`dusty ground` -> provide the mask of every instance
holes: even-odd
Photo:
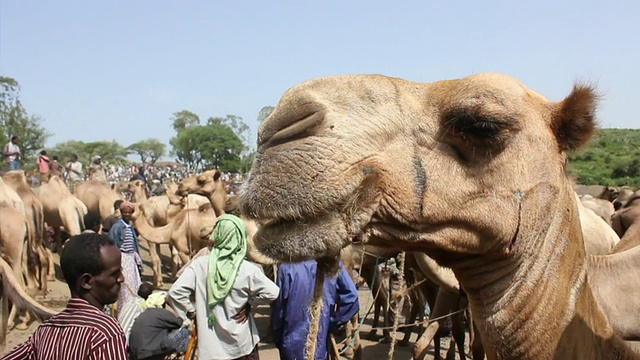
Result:
[[[37,300],[53,309],[59,310],[63,309],[69,296],[68,289],[62,278],[62,274],[57,263],[59,259],[57,254],[53,254],[56,260],[56,269],[57,281],[49,283],[49,293],[46,297],[38,296]],[[259,344],[261,360],[279,360],[278,351],[272,344],[265,341],[269,324],[269,310],[267,306],[262,306],[256,310],[255,316],[263,341]],[[388,343],[370,341],[362,338],[364,359],[387,359],[390,347]],[[31,333],[36,329],[39,323],[33,322],[26,331],[11,330],[8,334],[5,350],[0,352],[2,354],[28,338]],[[143,281],[151,281],[151,271],[148,251],[144,240],[141,248],[144,264]],[[365,315],[371,303],[370,291],[365,287],[360,290],[361,316]],[[396,347],[394,359],[411,359],[411,347]],[[371,314],[364,322],[361,331],[363,337],[368,333],[371,327]],[[163,264],[169,264],[168,247],[163,247]],[[171,279],[165,275],[164,281],[166,290],[171,286]],[[442,341],[443,348],[448,349],[448,337]],[[411,338],[412,343],[416,340],[417,334],[414,333]],[[169,274],[169,270],[165,267],[165,273]],[[396,338],[401,339],[401,333]],[[432,358],[433,351],[428,358]]]

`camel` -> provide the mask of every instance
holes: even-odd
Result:
[[[150,225],[147,219],[143,214],[139,214],[135,217],[134,224],[139,233],[148,242],[152,264],[154,283],[155,287],[162,287],[163,283],[161,269],[161,262],[155,245],[166,244],[172,245],[175,249],[173,252],[173,269],[172,273],[175,277],[178,264],[184,264],[188,262],[191,256],[207,245],[206,242],[202,241],[200,237],[202,228],[216,222],[216,216],[210,204],[201,205],[198,209],[187,209],[180,212],[173,221],[168,224],[161,227],[154,227]]]
[[[589,208],[576,196],[576,204],[578,208],[581,229],[582,231],[585,250],[587,255],[605,255],[611,252],[612,248],[621,240],[612,227],[593,211]]]
[[[57,312],[42,305],[25,292],[20,283],[19,276],[15,274],[10,265],[0,256],[0,278],[2,281],[3,290],[2,295],[7,297],[12,303],[15,308],[27,310],[41,320],[45,320],[58,313]],[[6,332],[5,324],[7,324],[7,319],[4,318],[0,320],[1,336],[4,339]]]
[[[45,244],[43,206],[37,194],[28,184],[24,171],[18,170],[6,172],[3,176],[6,184],[15,190],[23,201],[25,208],[25,214],[31,229],[29,231],[29,246],[26,254],[28,259],[27,276],[29,288],[36,289],[45,295],[47,291],[47,280],[51,281],[55,280],[54,260],[51,252]]]
[[[39,187],[38,194],[43,206],[44,219],[47,224],[53,227],[55,234],[56,251],[62,250],[62,240],[60,228],[63,227],[70,236],[80,234],[84,229],[83,217],[88,211],[86,205],[71,193],[62,180],[57,176],[52,176],[48,183],[44,183]]]
[[[115,201],[123,198],[115,191],[111,189],[107,183],[97,180],[91,180],[89,181],[81,182],[76,185],[75,196],[85,204],[88,211],[92,211],[100,214],[101,220],[104,223],[107,218],[114,213],[113,205]]]
[[[147,200],[146,187],[145,183],[141,180],[133,180],[135,181],[122,182],[117,185],[117,193],[128,192],[131,194],[131,201],[138,203],[142,203]]]
[[[184,179],[180,183],[175,193],[175,195],[184,197],[189,194],[195,194],[204,196],[208,198],[215,212],[218,217],[224,214],[224,207],[227,201],[227,194],[225,185],[221,177],[221,172],[217,170],[208,170],[204,172]]]
[[[584,195],[580,197],[580,201],[583,206],[593,211],[597,215],[603,219],[610,227],[611,224],[611,217],[615,211],[613,203],[611,201],[602,199],[595,198],[590,195]]]
[[[595,133],[596,94],[591,87],[578,86],[561,102],[551,102],[513,78],[502,74],[477,74],[465,78],[431,83],[419,83],[376,75],[350,75],[312,79],[289,89],[259,129],[257,155],[240,197],[241,212],[263,223],[254,238],[255,247],[271,261],[298,261],[314,257],[332,265],[340,249],[353,241],[426,253],[443,266],[450,267],[468,296],[470,308],[489,359],[565,359],[640,359],[615,333],[591,289],[601,286],[600,277],[590,278],[575,196],[566,172],[567,153],[583,147]],[[626,259],[627,273],[638,277],[640,261]],[[613,272],[602,266],[601,272],[612,287],[618,285]],[[609,256],[619,260],[628,252]],[[312,309],[316,313],[321,300],[317,300]]]
[[[11,187],[0,177],[0,204],[3,203],[16,209],[24,215],[26,215],[26,212],[24,203],[17,192]]]
[[[624,206],[617,211],[612,217],[612,227],[621,238],[620,242],[612,249],[612,253],[618,253],[632,248],[635,246],[640,245],[640,193],[628,199]]]

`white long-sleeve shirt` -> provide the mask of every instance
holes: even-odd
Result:
[[[232,290],[224,300],[213,308],[215,319],[214,326],[209,328],[208,321],[207,290],[208,256],[202,256],[192,261],[169,290],[167,300],[174,308],[180,317],[187,321],[186,313],[195,310],[198,335],[198,346],[199,358],[203,360],[226,360],[239,358],[251,353],[260,340],[253,316],[249,316],[248,322],[238,323],[232,318],[248,303],[252,305],[267,304],[276,299],[279,293],[279,288],[267,277],[259,266],[246,260],[242,262]],[[188,296],[195,291],[195,305],[190,301]]]

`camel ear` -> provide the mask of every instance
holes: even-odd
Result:
[[[217,170],[216,169],[213,176],[213,180],[216,181],[221,177],[221,172]]]
[[[595,132],[597,123],[596,122],[595,115],[598,97],[593,87],[582,85],[575,85],[570,95],[565,98],[562,102],[556,104],[557,107],[554,113],[551,126],[558,141],[561,151],[568,151],[575,150],[587,144]]]

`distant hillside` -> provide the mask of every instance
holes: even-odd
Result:
[[[569,168],[571,174],[577,178],[577,183],[587,185],[600,185],[619,186],[626,185],[636,188],[640,188],[640,129],[600,129],[587,148],[570,156]]]

